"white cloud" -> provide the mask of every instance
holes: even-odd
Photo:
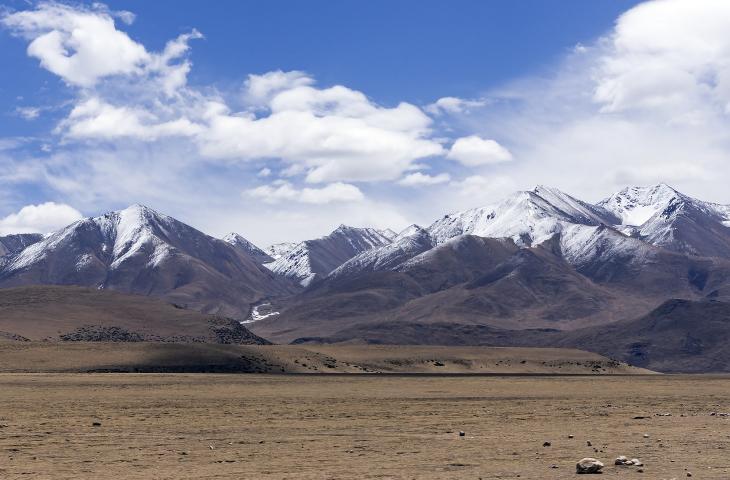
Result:
[[[475,135],[463,137],[456,140],[447,154],[447,158],[457,161],[466,166],[477,166],[512,161],[512,155],[509,151],[494,140],[490,139],[484,139]]]
[[[434,115],[449,114],[460,114],[469,113],[473,109],[477,109],[487,105],[487,101],[483,99],[473,100],[462,99],[457,97],[442,97],[435,102],[425,107],[425,110]]]
[[[80,9],[56,3],[42,3],[36,10],[16,12],[2,17],[2,23],[14,31],[31,40],[27,54],[40,60],[42,66],[72,84],[90,87],[101,77],[120,74],[129,74],[139,71],[144,63],[149,61],[149,55],[142,45],[130,39],[128,35],[116,29],[112,17],[106,13]]]
[[[276,71],[249,76],[243,88],[248,111],[239,112],[216,90],[191,88],[185,83],[192,64],[186,59],[190,40],[203,37],[195,30],[170,41],[161,53],[150,52],[116,27],[114,19],[120,15],[101,6],[89,8],[42,2],[33,10],[7,14],[0,19],[7,28],[30,41],[29,55],[39,58],[43,66],[72,85],[82,87],[74,106],[56,130],[68,142],[101,140],[109,143],[132,140],[157,142],[168,137],[186,137],[202,161],[213,163],[242,163],[254,160],[275,160],[285,164],[276,170],[303,175],[309,183],[395,180],[414,167],[418,160],[444,154],[443,143],[432,136],[432,119],[417,106],[403,102],[395,106],[381,106],[361,92],[339,85],[323,88],[316,87],[314,78],[301,71]],[[132,19],[125,13],[121,18]]]
[[[17,107],[16,112],[18,115],[26,120],[33,120],[39,117],[41,109],[37,107]]]
[[[279,181],[271,185],[266,185],[247,190],[246,194],[252,197],[260,199],[267,203],[296,202],[310,204],[322,204],[348,202],[357,202],[363,200],[364,196],[360,190],[354,185],[339,182],[330,184],[320,188],[309,188],[297,189],[291,183],[283,181]]]
[[[259,75],[250,74],[244,85],[244,98],[250,103],[256,106],[265,106],[270,101],[272,96],[279,92],[301,86],[306,86],[314,84],[314,79],[309,76],[305,73],[300,71],[292,71],[286,72],[278,70]]]
[[[187,85],[189,40],[199,36],[195,32],[171,41],[161,53],[144,49],[146,60],[129,64],[118,73],[95,70],[84,63],[93,56],[74,59],[82,70],[69,73],[93,80],[89,87],[61,76],[77,95],[58,131],[60,139],[41,139],[52,146],[51,153],[31,157],[36,139],[0,156],[0,188],[13,199],[29,184],[87,212],[140,200],[216,234],[228,231],[232,209],[247,235],[261,241],[286,239],[294,230],[304,238],[324,233],[344,220],[365,225],[380,222],[394,228],[400,222],[427,224],[445,212],[492,202],[510,191],[550,184],[592,201],[628,184],[667,181],[690,194],[728,203],[730,132],[726,71],[730,61],[730,41],[721,33],[730,30],[727,2],[666,0],[642,4],[619,18],[615,28],[598,41],[576,45],[561,62],[535,75],[519,79],[469,100],[446,97],[423,109],[407,103],[383,105],[362,92],[340,85],[318,85],[311,74],[279,71],[250,76],[243,90],[228,91]],[[1,21],[30,42],[52,30],[65,39],[74,37],[67,26],[26,29],[8,24],[8,14]],[[398,182],[432,181],[425,164],[454,178],[469,170],[466,178],[403,191]],[[387,182],[367,187],[368,198],[355,201],[335,200],[333,184],[349,185],[350,198],[357,198],[355,182]],[[94,9],[65,7],[83,16],[120,18],[112,13]],[[257,194],[239,195],[242,189],[256,190],[256,180],[268,182]],[[120,43],[136,42],[120,30]],[[272,172],[263,180],[256,176],[261,170]],[[467,169],[441,158],[463,162]],[[288,184],[276,183],[276,178],[288,178]],[[69,47],[69,58],[80,53]],[[323,182],[305,188],[303,182]],[[31,11],[49,13],[45,6]],[[454,131],[464,139],[449,138]]]
[[[149,53],[143,45],[133,40],[124,32],[117,29],[114,20],[115,16],[127,24],[134,22],[134,15],[130,12],[111,12],[103,5],[94,3],[93,8],[77,7],[52,2],[38,4],[36,9],[4,14],[0,19],[0,23],[16,34],[30,41],[27,51],[29,56],[38,58],[42,67],[55,74],[71,85],[87,88],[93,87],[103,78],[119,75],[134,76],[153,76],[159,81],[164,92],[169,95],[185,83],[190,64],[186,60],[173,65],[188,49],[187,44],[189,40],[203,37],[198,31],[182,35],[167,44],[162,54]]]
[[[5,235],[19,233],[47,233],[64,227],[82,218],[82,214],[71,206],[64,204],[60,204],[53,202],[48,202],[36,205],[28,205],[23,207],[17,212],[0,219],[0,235]]]
[[[404,102],[392,108],[378,106],[367,99],[363,93],[341,86],[319,89],[308,86],[298,86],[275,94],[268,103],[270,114],[257,117],[252,114],[233,114],[224,103],[209,102],[205,119],[207,127],[197,138],[201,154],[211,158],[241,160],[277,158],[287,163],[301,165],[309,182],[393,180],[410,168],[415,160],[441,154],[443,150],[442,145],[428,137],[431,119],[416,107]]]
[[[730,57],[730,39],[723,33],[730,30],[730,3],[707,0],[689,1],[666,0],[642,3],[619,17],[614,28],[599,40],[569,54],[551,70],[541,75],[523,78],[486,94],[491,106],[477,116],[463,117],[465,129],[479,132],[483,138],[498,138],[509,145],[516,161],[500,166],[500,173],[512,177],[519,188],[529,188],[536,184],[553,185],[587,200],[596,201],[629,184],[651,184],[665,181],[689,194],[723,203],[730,203],[727,191],[730,151],[730,117],[725,107],[730,99],[726,80]]]
[[[663,109],[665,113],[687,109],[691,112],[714,106],[726,111],[730,96],[730,40],[727,34],[730,24],[730,3],[716,0],[663,0],[646,2],[631,9],[618,19],[615,29],[607,39],[608,49],[600,61],[596,74],[595,100],[603,105],[603,111],[610,112],[643,109]]]
[[[432,176],[421,172],[415,172],[407,175],[398,181],[398,184],[411,187],[434,185],[445,183],[450,181],[450,175],[446,173],[437,174]]]
[[[98,139],[133,138],[151,141],[170,136],[192,136],[200,132],[202,127],[191,122],[183,117],[168,121],[161,121],[152,113],[146,110],[132,107],[115,107],[96,97],[91,97],[77,104],[72,110],[67,118],[59,124],[58,129],[68,137]]]

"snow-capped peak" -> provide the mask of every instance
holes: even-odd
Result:
[[[412,224],[401,231],[393,238],[393,242],[396,243],[401,239],[409,237],[419,232],[424,231],[422,227],[416,224]]]
[[[273,261],[273,258],[254,244],[239,234],[234,232],[232,232],[222,238],[223,241],[242,251],[246,254],[250,256],[259,263],[264,263]]]
[[[87,251],[78,259],[88,264],[89,252],[93,251],[110,262],[108,267],[113,270],[138,253],[144,251],[150,266],[155,266],[165,259],[174,248],[165,240],[170,234],[184,227],[191,229],[171,217],[163,215],[144,205],[134,204],[124,209],[110,212],[96,217],[86,218],[73,223],[66,227],[45,237],[40,241],[28,247],[18,254],[8,266],[6,270],[11,271],[23,269],[43,259],[52,251],[68,246]]]
[[[451,238],[465,234],[496,238],[501,237],[513,238],[518,245],[529,245],[541,243],[561,231],[566,224],[599,225],[612,222],[614,216],[603,209],[578,200],[557,189],[539,186],[533,190],[517,192],[494,204],[445,216],[430,226],[429,230],[438,244]]]
[[[384,236],[386,238],[392,241],[393,240],[398,236],[398,233],[389,228],[385,228],[387,229],[378,229],[377,232]]]
[[[621,223],[626,225],[641,226],[656,214],[666,209],[668,205],[674,201],[686,201],[690,198],[664,183],[650,186],[633,186],[625,188],[597,204],[610,211],[620,218]]]
[[[283,243],[272,244],[265,248],[265,253],[275,260],[279,258],[294,249],[298,244],[297,242],[281,242]]]
[[[360,228],[343,225],[339,226],[328,235],[320,238],[301,242],[272,262],[264,265],[277,274],[296,279],[305,286],[311,283],[316,276],[325,276],[346,261],[362,252],[384,245],[388,244],[392,241],[376,230],[371,228]]]
[[[434,247],[431,237],[428,231],[414,224],[404,230],[390,243],[362,252],[341,265],[329,274],[330,279],[340,278],[344,276],[359,274],[369,271],[376,271],[393,269],[405,261]]]

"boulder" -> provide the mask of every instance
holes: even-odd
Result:
[[[587,457],[580,460],[576,465],[576,474],[596,474],[601,473],[602,468],[605,467],[603,463],[596,459]]]

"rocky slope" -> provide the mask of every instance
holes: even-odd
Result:
[[[390,239],[377,230],[369,228],[358,228],[340,225],[336,230],[324,237],[299,243],[274,261],[265,265],[272,271],[279,275],[296,280],[303,286],[309,285],[316,279],[328,274],[348,260],[365,251],[390,243]]]
[[[0,286],[7,287],[36,284],[78,285],[160,297],[177,304],[207,313],[214,313],[232,317],[244,318],[248,315],[251,304],[267,296],[287,293],[289,287],[249,255],[225,242],[211,237],[183,223],[141,205],[134,205],[126,209],[91,218],[83,219],[32,244],[9,258],[0,272]]]

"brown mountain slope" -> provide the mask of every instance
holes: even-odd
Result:
[[[561,334],[558,342],[550,342],[557,346],[568,346],[586,349],[628,362],[637,366],[665,372],[730,372],[730,303],[714,301],[669,300],[648,314],[633,320],[623,321],[593,329],[585,329]]]
[[[9,340],[26,340],[152,341],[210,342],[215,343],[268,343],[263,339],[253,335],[235,320],[203,314],[194,311],[179,308],[155,298],[72,286],[27,286],[0,290],[0,337]]]
[[[597,228],[592,245],[579,255],[577,265],[567,262],[558,237],[537,247],[518,249],[513,242],[467,235],[420,254],[392,269],[328,277],[289,301],[274,301],[274,308],[281,313],[251,325],[252,331],[278,342],[288,342],[303,337],[335,337],[341,340],[345,333],[360,325],[377,324],[383,327],[386,322],[426,324],[439,323],[486,325],[509,330],[543,328],[570,330],[632,318],[648,313],[668,298],[700,299],[717,291],[722,296],[730,274],[730,263],[725,260],[690,257],[647,245],[639,241],[622,237],[614,230]],[[406,343],[420,343],[417,335]],[[362,327],[372,333],[372,327]]]
[[[277,277],[244,252],[224,241],[209,236],[175,219],[140,205],[134,205],[126,209],[78,221],[40,240],[7,259],[0,273],[0,287],[10,287],[38,284],[77,285],[159,297],[176,304],[207,313],[242,319],[249,314],[251,304],[269,296],[293,291],[289,282]]]
[[[295,340],[297,344],[352,342],[380,344],[460,345],[579,348],[655,371],[695,373],[716,372],[730,372],[730,350],[726,347],[730,342],[730,303],[710,301],[669,300],[648,314],[635,319],[571,331],[561,331],[550,329],[510,330],[476,324],[389,322],[355,325],[326,338],[302,338]]]

